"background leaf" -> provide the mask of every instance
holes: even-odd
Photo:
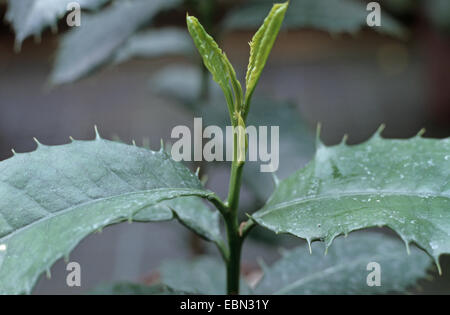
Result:
[[[10,22],[12,25],[16,34],[16,43],[21,44],[25,38],[31,35],[40,35],[43,29],[49,26],[54,26],[56,27],[58,19],[67,13],[67,5],[73,0],[8,0],[8,10],[6,14],[6,20]],[[77,3],[79,3],[81,8],[91,10],[98,8],[110,0],[78,0]]]
[[[167,261],[162,264],[160,268],[160,282],[172,288],[185,292],[190,292],[194,294],[226,294],[226,277],[225,266],[223,262],[213,257],[203,256],[205,257],[199,257],[191,261]],[[248,286],[241,280],[241,294],[248,294],[249,290]]]
[[[61,40],[54,67],[51,76],[51,82],[54,84],[60,84],[72,82],[88,74],[96,68],[102,65],[113,58],[115,53],[139,28],[145,24],[151,23],[153,17],[163,9],[167,9],[179,3],[181,0],[133,0],[131,1],[116,1],[109,7],[96,14],[88,15],[84,14],[81,26],[73,29],[66,34]]]
[[[336,236],[367,227],[386,226],[397,232],[406,243],[414,242],[429,253],[437,261],[440,254],[450,252],[450,139],[439,140],[417,137],[407,140],[392,140],[382,139],[378,133],[368,141],[362,144],[348,147],[344,142],[337,146],[329,147],[319,144],[314,160],[308,166],[282,181],[266,205],[254,215],[254,219],[260,224],[277,233],[289,233],[309,240],[324,240],[328,247]]]
[[[160,29],[143,31],[136,34],[129,39],[116,53],[114,58],[116,63],[123,62],[135,57],[146,58],[151,58],[164,57],[174,55],[185,55],[192,56],[194,52],[194,47],[187,31],[176,28],[169,27]]]
[[[368,13],[365,4],[352,0],[291,0],[285,18],[284,26],[289,29],[296,28],[309,28],[321,30],[333,33],[343,33],[341,32],[355,33],[367,26],[366,20]],[[271,0],[256,0],[237,8],[225,19],[225,26],[229,29],[254,29],[260,25],[262,19],[273,3]],[[406,36],[406,30],[395,20],[383,11],[382,14],[382,25],[379,27],[372,27],[375,31],[401,37]]]
[[[446,32],[447,34],[450,33],[450,2],[445,0],[427,0],[423,1],[426,11],[428,15],[431,19],[434,24],[442,30]]]
[[[0,243],[2,247],[0,254],[0,293],[29,293],[39,274],[46,270],[60,257],[67,256],[80,240],[89,234],[106,226],[126,220],[132,220],[134,215],[141,210],[146,210],[146,215],[139,220],[158,221],[162,219],[160,213],[148,211],[150,207],[162,201],[180,196],[212,196],[202,186],[199,180],[182,165],[171,160],[167,154],[104,140],[98,138],[94,141],[76,141],[71,144],[55,147],[39,145],[37,152],[17,154],[13,157],[0,163]],[[165,204],[171,208],[184,223],[197,231],[210,231],[203,237],[208,238],[217,230],[217,214],[213,214],[207,207],[197,207],[195,212],[185,208],[177,214],[178,204]],[[197,219],[202,215],[206,216],[212,221]],[[204,222],[207,226],[200,226]]]
[[[179,291],[174,290],[165,285],[161,284],[157,284],[148,286],[147,285],[125,282],[121,283],[109,284],[104,284],[99,286],[90,292],[90,294],[95,295],[181,295],[186,293]]]
[[[314,246],[311,256],[307,248],[301,247],[285,252],[282,258],[264,271],[264,276],[255,289],[255,294],[383,294],[397,292],[403,292],[412,286],[420,279],[426,277],[426,270],[430,265],[431,261],[426,254],[415,248],[411,248],[411,254],[407,255],[403,243],[380,233],[368,232],[358,232],[347,238],[336,240],[334,246],[328,250],[327,255],[323,256],[323,246]],[[372,270],[367,271],[367,266],[371,261],[380,264],[381,270],[381,286],[367,286],[367,277]]]

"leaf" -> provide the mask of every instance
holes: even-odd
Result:
[[[29,293],[38,276],[44,271],[49,269],[58,258],[69,255],[70,251],[87,235],[109,225],[132,219],[141,209],[147,212],[140,220],[157,221],[162,219],[161,213],[149,211],[150,207],[162,202],[176,197],[199,196],[206,198],[214,198],[213,194],[203,189],[200,180],[179,163],[173,161],[167,154],[105,140],[98,137],[95,141],[75,141],[70,144],[59,146],[49,146],[39,145],[37,151],[30,153],[16,154],[11,158],[0,163],[0,280],[0,293]],[[180,209],[177,200],[163,204],[170,208],[182,222],[198,232],[210,230],[204,237],[211,237],[218,228],[217,216],[204,207],[199,207],[194,210],[187,208]],[[208,219],[198,219],[205,215]]]
[[[204,256],[195,259],[189,262],[180,260],[178,261],[168,261],[163,263],[160,268],[160,282],[172,288],[177,288],[177,290],[184,292],[189,292],[193,294],[217,294],[222,295],[226,294],[226,272],[224,263],[221,261],[212,257]],[[249,287],[241,280],[241,290],[242,294],[249,294]]]
[[[450,31],[450,2],[445,0],[429,0],[427,1],[423,1],[425,6],[425,10],[427,14],[430,18],[433,24],[442,30],[447,32],[447,35]]]
[[[246,78],[246,88],[244,114],[246,118],[249,108],[251,98],[261,75],[278,34],[282,24],[289,2],[282,4],[275,4],[269,14],[265,19],[263,24],[254,36],[250,44],[250,58]]]
[[[116,53],[114,58],[116,63],[124,62],[135,57],[148,58],[152,58],[163,57],[173,55],[192,55],[193,49],[194,48],[190,39],[186,31],[175,28],[162,28],[164,29],[142,31],[131,37]]]
[[[236,77],[235,71],[226,56],[218,46],[214,40],[205,30],[196,18],[188,15],[187,18],[187,24],[189,32],[201,56],[206,67],[212,75],[215,82],[217,82],[223,91],[227,102],[231,120],[234,120],[233,115],[235,111],[238,112],[242,104],[242,89],[240,84]]]
[[[181,295],[186,293],[179,291],[174,290],[165,285],[161,284],[157,284],[148,286],[146,285],[134,283],[124,282],[119,283],[111,284],[104,284],[99,286],[90,292],[90,294],[95,295]]]
[[[165,67],[154,74],[149,81],[149,87],[157,94],[174,99],[187,107],[188,109],[193,110],[199,106],[198,99],[201,89],[201,72],[199,68],[189,65],[179,64],[181,65],[173,65]],[[210,85],[211,88],[218,86],[216,85]],[[226,105],[223,101],[220,106]],[[226,118],[226,110],[223,111]],[[219,92],[221,93],[218,87]]]
[[[142,210],[133,217],[133,221],[144,222],[148,222],[165,221],[173,219],[177,219],[184,225],[206,240],[217,243],[221,242],[221,234],[219,222],[219,213],[216,211],[212,212],[204,203],[202,200],[196,197],[180,197],[175,199],[161,202],[157,205]]]
[[[439,255],[450,252],[450,139],[439,140],[417,137],[407,140],[389,140],[380,138],[381,129],[368,141],[359,145],[347,146],[344,140],[340,145],[327,147],[319,143],[314,160],[303,169],[281,182],[265,207],[254,214],[255,221],[276,233],[289,233],[308,240],[324,240],[329,247],[335,237],[359,229],[377,226],[386,226],[398,233],[405,243],[415,242],[438,262]]]
[[[279,126],[279,167],[274,174],[279,178],[283,179],[287,177],[299,168],[305,166],[314,154],[314,135],[298,110],[295,104],[258,97],[252,101],[253,110],[249,113],[247,125],[260,126],[268,126],[269,130],[267,136],[269,140],[271,133],[270,126]],[[272,173],[264,173],[260,171],[261,164],[267,164],[267,162],[247,162],[244,171],[244,180],[261,201],[266,201],[273,191],[275,187]],[[272,150],[269,145],[268,150]]]
[[[64,16],[67,12],[67,5],[74,1],[70,0],[8,0],[8,10],[6,14],[6,20],[11,23],[16,34],[16,43],[20,46],[24,39],[31,35],[39,36],[41,34],[42,30],[49,26],[56,27],[58,19]],[[77,2],[82,9],[94,10],[99,8],[110,0],[78,0]]]
[[[66,34],[62,39],[60,43],[50,81],[54,84],[62,84],[71,82],[79,79],[87,75],[100,66],[111,60],[114,56],[114,53],[141,27],[148,23],[162,10],[167,9],[179,3],[180,0],[135,0],[131,1],[116,1],[109,7],[96,14],[84,14],[81,26],[73,29]]]
[[[369,13],[366,9],[366,5],[357,1],[351,0],[291,0],[289,9],[286,14],[284,25],[288,29],[309,28],[325,31],[332,33],[355,33],[367,26],[366,20]],[[273,0],[254,0],[231,12],[229,16],[225,19],[225,27],[231,30],[236,29],[254,29],[259,26],[260,21],[272,4]],[[382,14],[382,26],[370,28],[375,31],[399,37],[403,37],[407,35],[406,29],[398,22],[383,11]]]
[[[412,286],[420,279],[426,276],[426,270],[430,263],[430,259],[422,252],[415,248],[411,248],[411,255],[406,254],[402,243],[380,233],[368,232],[359,232],[347,238],[337,240],[324,257],[323,251],[314,248],[310,256],[307,248],[299,247],[284,253],[283,257],[272,266],[264,269],[264,276],[255,289],[255,294],[383,294],[397,292],[403,292]],[[372,267],[367,270],[367,265],[373,261],[380,265],[381,274],[380,281],[381,286],[368,286],[367,277],[373,271]]]

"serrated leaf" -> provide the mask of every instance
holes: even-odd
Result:
[[[291,0],[289,9],[286,14],[284,25],[289,29],[308,28],[316,29],[326,31],[332,33],[343,33],[341,32],[355,33],[368,26],[366,20],[369,13],[366,9],[366,5],[357,1],[351,0]],[[273,0],[255,0],[246,4],[232,12],[225,20],[225,27],[229,29],[253,29],[257,27],[265,14],[272,4]],[[398,22],[383,11],[382,14],[382,26],[370,28],[376,31],[400,37],[404,37],[407,33],[406,29]]]
[[[176,28],[169,27],[160,29],[143,31],[136,34],[129,39],[115,54],[114,61],[117,63],[123,62],[136,57],[145,58],[154,58],[175,55],[187,55],[189,56],[193,54],[194,48],[187,32]]]
[[[203,256],[190,261],[185,261],[181,260],[177,261],[167,261],[162,264],[159,270],[160,272],[160,282],[172,288],[175,288],[183,292],[189,292],[193,294],[226,294],[226,270],[223,262],[213,257]],[[242,294],[249,294],[249,287],[241,280],[241,290]]]
[[[233,113],[238,111],[242,105],[242,89],[240,84],[236,77],[235,71],[228,59],[211,36],[208,34],[198,20],[194,17],[187,15],[187,24],[189,32],[203,60],[204,64],[213,76],[214,81],[218,83],[224,94],[226,99],[231,120],[233,121]]]
[[[141,27],[146,24],[151,23],[156,14],[177,4],[181,1],[179,0],[134,0],[130,1],[116,1],[109,7],[96,14],[84,14],[81,26],[75,28],[69,31],[62,39],[60,43],[50,81],[54,84],[62,84],[71,82],[79,79],[89,74],[95,69],[109,61],[114,57],[114,53]]]
[[[151,206],[176,197],[199,196],[211,199],[212,194],[202,188],[200,181],[181,164],[173,161],[167,154],[109,141],[98,138],[94,141],[76,141],[70,144],[55,147],[39,145],[37,151],[30,153],[17,154],[13,157],[0,163],[0,293],[29,293],[38,277],[42,272],[49,269],[58,258],[69,255],[70,251],[87,235],[106,226],[126,220],[132,220],[134,215],[143,209],[147,213],[139,220],[158,221],[164,218],[160,212],[150,211]],[[196,201],[196,212],[188,208],[180,209],[176,199],[165,203],[182,222],[198,232],[209,231],[204,237],[211,237],[218,228],[217,216]],[[197,218],[206,215],[211,221]]]
[[[16,34],[16,42],[20,45],[24,39],[31,35],[39,36],[41,34],[42,30],[49,26],[56,26],[58,19],[65,15],[67,12],[67,5],[74,1],[70,0],[8,0],[8,10],[6,14],[6,20],[11,23]],[[82,9],[95,10],[110,0],[78,0],[77,2]]]
[[[254,215],[254,219],[260,224],[278,233],[289,233],[308,240],[324,240],[328,247],[335,237],[359,229],[376,226],[387,226],[399,234],[406,244],[414,241],[437,261],[440,254],[450,253],[450,139],[437,140],[418,137],[407,140],[389,140],[381,138],[379,132],[366,143],[348,147],[344,142],[336,146],[329,147],[319,144],[314,160],[308,166],[282,181],[266,205]]]
[[[250,57],[246,77],[246,89],[244,115],[246,116],[248,112],[248,106],[249,108],[251,98],[264,68],[280,29],[289,3],[287,2],[283,4],[275,4],[262,25],[254,36],[250,44]]]
[[[123,283],[105,284],[101,285],[96,288],[89,293],[95,295],[178,295],[187,294],[187,293],[171,289],[171,288],[165,285],[161,284],[149,285],[149,286],[141,284],[125,282],[121,282]]]
[[[265,269],[263,278],[254,290],[256,294],[382,294],[398,292],[404,292],[427,274],[426,270],[430,265],[431,261],[427,255],[416,248],[411,248],[411,255],[407,254],[401,241],[396,240],[380,233],[370,232],[357,232],[349,237],[337,240],[324,257],[322,246],[313,246],[312,255],[304,246],[285,252],[282,258],[270,267]],[[368,286],[367,281],[368,275],[373,271],[372,267],[367,270],[367,266],[373,262],[378,263],[380,267],[380,286]]]

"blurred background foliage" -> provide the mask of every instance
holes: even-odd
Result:
[[[79,0],[82,10],[81,27],[68,27],[66,21],[68,0],[0,0],[0,13],[6,22],[0,31],[0,158],[8,158],[11,147],[21,150],[32,150],[32,135],[49,144],[58,144],[71,135],[89,139],[93,123],[98,123],[112,140],[129,142],[136,137],[145,146],[154,147],[160,137],[169,138],[171,127],[180,124],[191,124],[193,117],[203,117],[204,124],[227,125],[226,107],[220,92],[210,78],[193,46],[184,23],[186,13],[197,16],[205,27],[224,47],[232,62],[236,64],[239,77],[243,79],[247,57],[247,43],[271,7],[273,0]],[[280,168],[276,175],[283,178],[307,163],[314,153],[314,130],[318,120],[324,124],[323,138],[330,143],[337,143],[346,132],[350,134],[350,144],[364,140],[382,123],[387,123],[386,136],[409,137],[425,126],[432,137],[448,136],[450,129],[450,2],[446,0],[382,0],[382,26],[370,28],[366,24],[366,0],[291,0],[291,4],[279,39],[252,107],[249,125],[280,125]],[[258,163],[248,163],[244,179],[243,214],[254,211],[263,204],[273,189],[271,174],[260,173]],[[225,194],[228,172],[224,163],[200,164],[191,165],[193,169],[199,166],[209,186]],[[278,242],[269,232],[257,230],[251,236],[263,246],[287,246],[298,241],[287,237]],[[122,229],[111,233],[121,251],[141,231],[129,233]],[[136,275],[122,270],[131,268],[129,262],[116,257],[119,271],[109,273],[131,278],[158,263],[151,263]],[[191,236],[188,256],[208,252],[211,248]],[[448,281],[440,277],[438,290],[445,292]],[[248,253],[248,257],[261,252],[256,244]],[[41,284],[42,292],[61,289]],[[125,255],[137,255],[136,251],[129,250]],[[93,250],[86,244],[85,254]]]

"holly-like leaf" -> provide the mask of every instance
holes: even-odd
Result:
[[[65,15],[67,12],[67,5],[74,1],[70,0],[8,0],[8,10],[6,14],[6,20],[11,23],[16,34],[16,41],[19,46],[22,43],[24,39],[31,35],[40,36],[42,30],[49,26],[56,27],[58,19]],[[92,10],[97,9],[110,0],[78,0],[77,2],[82,9]]]
[[[236,77],[236,72],[226,56],[222,51],[214,40],[205,30],[198,20],[194,17],[187,15],[187,24],[189,32],[190,33],[207,69],[209,70],[213,77],[214,81],[216,81],[222,89],[226,99],[231,119],[233,122],[233,115],[236,110],[237,112],[242,104],[242,89],[240,84]]]
[[[144,58],[154,58],[173,55],[192,55],[194,51],[194,48],[187,32],[176,28],[163,28],[163,29],[143,31],[136,34],[129,39],[116,53],[114,58],[116,63],[123,62],[135,57]]]
[[[413,247],[409,256],[405,251],[402,242],[380,233],[370,232],[358,232],[346,238],[337,240],[324,257],[322,246],[314,246],[310,255],[307,248],[301,247],[284,252],[282,258],[270,267],[263,267],[264,275],[262,279],[254,290],[256,294],[375,294],[398,293],[403,292],[415,285],[418,280],[424,278],[427,274],[427,269],[432,261],[426,254],[414,247]],[[379,286],[374,285],[369,286],[367,280],[372,281],[377,280],[372,272],[378,267],[374,263],[379,265]]]
[[[84,14],[81,26],[76,27],[68,32],[62,39],[60,43],[50,81],[54,84],[62,84],[71,82],[89,74],[95,69],[100,66],[111,60],[118,49],[139,29],[146,24],[151,23],[153,18],[161,11],[177,5],[181,0],[134,0],[130,1],[116,1],[109,7],[96,14]]]
[[[367,17],[370,12],[367,9],[365,4],[354,0],[291,0],[289,9],[286,14],[284,25],[289,29],[308,28],[316,29],[326,31],[332,33],[343,33],[341,32],[355,33],[367,26]],[[272,4],[273,0],[255,0],[247,3],[233,11],[225,20],[225,27],[229,29],[254,29],[259,26],[260,21]],[[381,26],[370,28],[376,31],[400,37],[406,36],[407,32],[403,26],[384,11],[381,12]]]
[[[185,292],[189,292],[193,294],[226,294],[226,273],[225,264],[221,261],[213,257],[203,256],[190,261],[168,261],[163,263],[160,268],[160,280],[163,284],[180,291]],[[241,280],[241,294],[249,294],[249,289],[245,282]]]
[[[386,226],[398,233],[407,245],[411,242],[416,243],[438,262],[438,257],[444,253],[450,253],[450,139],[437,140],[423,138],[419,135],[409,140],[389,140],[381,138],[379,130],[368,142],[353,146],[347,146],[344,140],[340,145],[327,147],[319,143],[314,160],[304,168],[280,183],[273,195],[263,208],[254,214],[255,221],[277,233],[289,233],[308,240],[324,240],[329,247],[335,237],[359,229],[377,226]]]
[[[254,36],[250,44],[250,57],[246,77],[246,87],[244,116],[246,116],[251,98],[261,75],[280,29],[286,12],[288,7],[288,2],[281,4],[275,4],[269,14],[265,19],[263,24]]]
[[[178,197],[199,196],[210,199],[215,198],[213,194],[205,190],[196,176],[179,163],[175,162],[164,152],[155,152],[134,146],[104,140],[99,137],[94,141],[74,141],[70,144],[59,146],[45,146],[40,144],[35,152],[16,154],[11,158],[0,163],[0,293],[28,293],[41,273],[49,268],[58,258],[69,255],[70,251],[87,235],[106,226],[126,220],[131,220],[140,211],[145,211],[144,215],[135,219],[142,221],[158,221],[171,218],[170,209],[178,219],[197,232],[208,231],[203,237],[214,238],[220,236],[214,234],[218,229],[217,214],[212,212],[198,201],[194,203],[195,209],[190,209],[192,202],[186,202],[182,208],[177,200],[169,201],[163,204],[166,210],[165,214],[150,208],[162,202]]]

